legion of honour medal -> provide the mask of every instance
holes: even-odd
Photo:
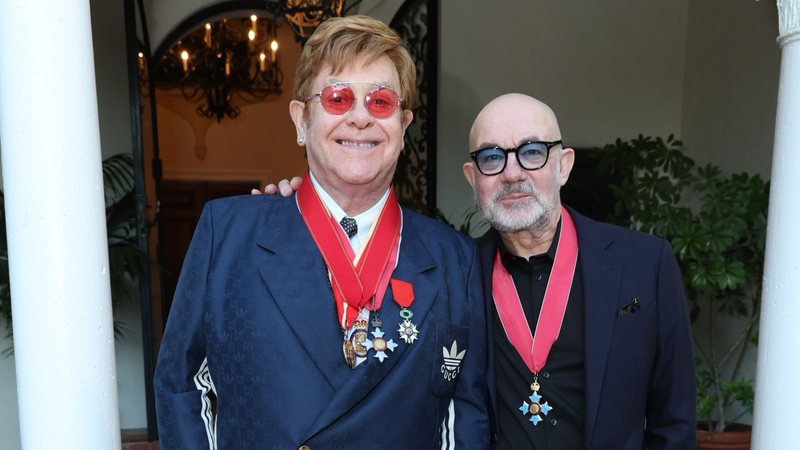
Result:
[[[399,324],[398,332],[402,340],[407,344],[412,344],[418,337],[419,333],[415,325],[411,320],[413,313],[409,308],[414,300],[413,286],[409,283],[398,279],[392,278],[390,282],[392,287],[392,291],[395,302],[402,308],[399,314],[402,320]]]

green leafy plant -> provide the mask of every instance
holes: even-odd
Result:
[[[105,203],[112,299],[115,304],[124,299],[130,299],[136,282],[142,274],[143,264],[149,262],[147,254],[139,249],[136,243],[136,208],[134,188],[134,167],[132,157],[127,154],[117,154],[103,160],[103,173],[105,193]],[[12,317],[9,283],[8,256],[5,222],[4,196],[0,191],[0,257],[0,316],[7,326],[7,335],[11,337]],[[114,333],[117,338],[123,337],[126,331],[125,323],[114,320]],[[7,355],[13,352],[13,345],[2,352]]]
[[[670,241],[681,268],[695,331],[698,390],[697,416],[711,431],[723,431],[746,412],[753,413],[753,380],[741,375],[745,355],[756,343],[761,293],[769,186],[760,176],[744,173],[724,175],[718,166],[711,165],[699,166],[683,153],[683,144],[671,135],[666,139],[640,136],[629,141],[617,140],[603,148],[598,171],[615,176],[616,182],[610,187],[616,202],[612,222],[664,237]],[[726,338],[725,328],[743,322],[734,339]]]

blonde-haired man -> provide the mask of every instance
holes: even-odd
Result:
[[[476,247],[470,240],[444,225],[400,208],[390,186],[415,97],[414,65],[396,33],[375,19],[355,15],[324,22],[308,41],[298,64],[295,97],[289,106],[299,145],[307,149],[309,178],[293,197],[245,196],[211,202],[205,208],[184,263],[161,348],[155,381],[161,449],[378,449],[489,448],[486,325]]]

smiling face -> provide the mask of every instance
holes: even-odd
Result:
[[[464,175],[473,188],[476,199],[486,219],[494,228],[503,233],[527,230],[538,234],[548,227],[555,227],[560,216],[560,187],[566,183],[574,160],[574,150],[557,145],[551,149],[546,165],[539,170],[526,170],[519,165],[515,153],[509,153],[505,170],[497,175],[489,176],[481,174],[471,161],[463,165]],[[508,94],[493,100],[478,115],[470,133],[470,151],[490,146],[514,148],[527,141],[553,141],[561,139],[555,115],[546,105],[530,97],[519,94]]]
[[[387,86],[398,92],[400,83],[397,71],[389,58],[384,55],[368,62],[363,55],[334,75],[328,67],[323,68],[312,82],[312,92],[319,92],[325,86],[334,82],[348,82],[356,97],[354,107],[344,115],[329,114],[322,107],[318,96],[304,102],[293,100],[290,105],[290,112],[299,136],[303,137],[307,150],[309,168],[317,180],[338,202],[337,195],[362,195],[373,192],[381,196],[390,185],[403,144],[404,133],[412,118],[412,113],[399,107],[392,115],[383,119],[374,118],[364,106],[364,99],[368,92],[378,85]]]

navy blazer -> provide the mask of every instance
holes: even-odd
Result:
[[[574,220],[578,236],[580,266],[582,270],[585,311],[585,448],[593,450],[690,450],[696,448],[696,386],[690,325],[681,275],[671,247],[666,240],[631,230],[595,221],[569,209]],[[491,277],[494,257],[500,237],[497,231],[491,229],[477,240],[483,266],[489,336],[493,336]],[[493,408],[496,412],[494,350],[489,346],[489,381]],[[637,298],[641,308],[633,314],[619,315],[619,309]],[[497,436],[494,412],[492,419],[493,439]]]
[[[185,260],[159,354],[155,378],[156,401],[162,449],[285,449],[306,446],[312,449],[485,448],[489,446],[486,321],[477,251],[472,240],[435,221],[404,209],[399,260],[392,276],[413,284],[413,321],[419,330],[419,340],[409,345],[398,339],[399,310],[389,287],[379,313],[386,336],[400,345],[382,363],[371,356],[353,370],[345,363],[342,351],[343,334],[336,321],[336,310],[323,260],[299,213],[294,196],[240,196],[209,202],[204,209]]]

